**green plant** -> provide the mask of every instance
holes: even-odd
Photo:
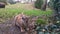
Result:
[[[53,8],[54,9],[58,7],[60,3],[60,1],[58,0],[50,0],[49,4],[50,8]]]
[[[49,5],[50,8],[53,8],[54,2],[54,0],[50,0]]]
[[[36,22],[37,25],[44,24],[46,24],[46,20],[39,18]]]
[[[35,3],[35,8],[36,8],[40,9],[43,3],[43,0],[37,0]]]

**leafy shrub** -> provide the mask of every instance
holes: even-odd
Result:
[[[42,19],[39,18],[36,22],[37,25],[44,24],[46,24],[46,20]]]
[[[60,6],[60,1],[58,0],[50,0],[49,4],[50,8],[54,8],[52,9],[58,8],[59,4]]]
[[[43,3],[43,0],[37,0],[35,3],[35,8],[36,8],[40,9]]]
[[[50,8],[53,8],[54,2],[54,0],[50,0],[49,5]]]
[[[56,7],[60,7],[60,3],[59,1],[56,5]]]

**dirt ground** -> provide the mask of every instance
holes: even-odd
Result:
[[[11,21],[10,22],[8,21],[5,23],[1,23],[0,26],[0,34],[21,34],[19,30],[19,28],[17,28],[17,27],[13,25]]]

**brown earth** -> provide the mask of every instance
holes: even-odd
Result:
[[[0,34],[20,34],[19,28],[16,27],[16,25],[15,27],[11,21],[6,21],[6,23],[1,23],[0,26]]]

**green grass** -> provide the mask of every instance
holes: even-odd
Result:
[[[5,6],[7,7],[5,8],[0,9],[0,19],[4,19],[12,18],[12,17],[21,13],[24,12],[24,14],[29,15],[33,15],[37,16],[42,15],[51,15],[52,13],[52,11],[50,10],[45,11],[33,9],[28,10],[24,8],[18,7],[15,6],[17,5],[7,5],[9,6]],[[23,7],[22,4],[21,6]],[[0,20],[0,21],[1,21],[2,20]]]
[[[37,10],[30,10],[18,9],[14,8],[16,9],[8,8],[4,8],[6,9],[0,9],[0,17],[3,18],[10,18],[14,16],[23,12],[25,13],[23,14],[30,15],[37,15],[35,16],[42,15],[51,15],[52,11],[50,10],[45,11]]]

